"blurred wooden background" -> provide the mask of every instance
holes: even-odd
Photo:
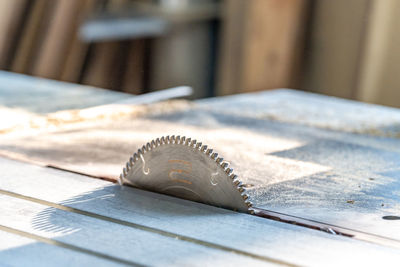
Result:
[[[56,0],[0,0],[0,69],[60,80],[90,85],[137,94],[178,85],[190,85],[195,88],[195,98],[287,87],[370,102],[400,107],[400,76],[396,74],[400,71],[399,37],[397,30],[400,23],[400,2],[396,0],[334,0],[157,0]]]

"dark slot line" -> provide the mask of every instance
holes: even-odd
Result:
[[[122,259],[105,254],[94,251],[84,248],[76,246],[66,243],[52,239],[44,237],[27,232],[19,230],[6,226],[0,225],[0,230],[10,233],[14,234],[31,239],[44,243],[60,247],[78,252],[91,255],[96,257],[115,262],[131,266],[145,266],[140,264],[130,261]]]
[[[336,228],[331,226],[313,222],[298,218],[287,215],[277,213],[270,211],[265,210],[256,208],[252,208],[254,209],[254,215],[264,218],[281,222],[291,224],[308,228],[315,230],[322,231],[331,234],[335,235],[339,235],[347,237],[354,237],[354,235],[353,234],[345,233],[340,230]]]
[[[319,222],[312,220],[290,215],[258,208],[253,207],[254,215],[263,218],[277,221],[311,229],[324,232],[330,234],[351,238],[371,243],[376,244],[387,246],[395,248],[400,248],[400,241],[398,240],[373,234],[363,232]],[[60,170],[79,174],[94,178],[106,180],[115,183],[115,180],[108,178],[92,176],[53,166],[48,166],[48,167]]]
[[[253,208],[254,212],[254,216],[290,224],[315,230],[324,232],[329,234],[341,236],[375,244],[391,247],[399,249],[400,247],[400,241],[398,240],[373,234],[354,230],[336,226],[298,217],[258,208]]]
[[[43,200],[0,189],[0,194],[1,194],[21,199],[51,207],[61,210],[74,213],[109,222],[133,228],[149,232],[163,236],[188,242],[198,245],[219,250],[226,252],[234,253],[238,255],[244,256],[263,261],[280,265],[287,266],[299,266],[288,262],[266,256],[259,255],[237,249],[217,244],[178,234],[151,227],[138,224],[102,215],[82,210]]]

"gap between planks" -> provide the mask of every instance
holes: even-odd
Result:
[[[63,205],[48,201],[0,189],[0,194],[36,203],[61,210],[74,213],[109,222],[137,229],[157,234],[163,236],[180,240],[211,248],[233,253],[274,264],[285,266],[298,266],[298,265],[272,258],[267,256],[263,256],[216,244],[167,231],[130,222],[94,213],[74,208],[68,207]],[[12,233],[17,234],[50,244],[72,249],[73,250],[84,252],[93,255],[98,255],[100,257],[109,257],[108,259],[116,261],[124,261],[124,260],[89,250],[46,238],[0,225],[0,229]],[[141,265],[128,261],[120,263],[134,265]]]
[[[340,235],[344,237],[351,238],[369,243],[376,244],[398,249],[400,248],[400,243],[398,240],[380,236],[335,225],[328,224],[300,217],[258,208],[254,207],[258,211],[254,215],[265,219],[277,221],[327,233],[327,234]],[[204,242],[203,246],[219,246],[219,250],[229,251],[240,254],[240,250],[234,251],[227,247],[218,245],[200,240],[195,239],[188,237],[181,236],[177,234],[157,229],[112,218],[72,208],[58,204],[26,196],[20,195],[21,197],[25,197],[29,200],[42,204],[45,204],[37,201],[43,201],[48,203],[47,205],[59,205],[61,209],[104,220],[110,221],[124,225],[131,224],[130,227],[134,227],[141,230],[150,231],[158,230],[169,235],[166,236],[194,243],[199,242]],[[54,169],[61,171],[85,176],[92,179],[94,178],[114,183],[116,182],[111,179],[107,179],[100,177],[93,176],[50,165],[45,166],[41,165],[42,167]],[[242,253],[253,255],[257,257],[261,256],[242,251]],[[0,193],[6,192],[18,195],[18,194],[6,191],[0,189]],[[274,262],[272,258],[266,257]],[[182,239],[184,238],[187,238],[191,240]],[[14,160],[16,159],[10,158],[10,159]]]
[[[398,240],[373,234],[355,230],[335,225],[324,223],[317,221],[300,217],[282,213],[259,208],[253,207],[256,212],[252,215],[266,219],[294,225],[314,230],[323,232],[329,234],[338,235],[349,238],[353,238],[358,240],[390,247],[400,249],[400,243]],[[46,165],[46,167],[62,171],[85,176],[89,178],[101,179],[115,184],[115,180],[86,174],[51,165]],[[125,186],[131,187],[129,184]]]
[[[252,215],[267,219],[289,224],[295,225],[306,228],[327,233],[327,234],[338,235],[348,238],[352,238],[358,240],[374,244],[377,244],[389,247],[400,249],[400,244],[399,240],[394,239],[373,234],[342,227],[334,225],[323,223],[316,221],[282,213],[254,207],[255,213]]]
[[[86,254],[121,264],[132,266],[146,266],[134,262],[122,259],[105,254],[94,251],[84,248],[76,246],[63,242],[44,237],[27,232],[16,229],[2,225],[0,225],[0,230],[13,234],[14,234],[31,239],[51,245],[64,248],[78,252]]]
[[[397,262],[399,257],[398,251],[373,244],[339,236],[331,235],[285,223],[276,222],[257,217],[233,212],[150,192],[127,187],[123,188],[101,180],[86,178],[78,175],[40,167],[0,158],[0,165],[5,179],[0,179],[0,188],[23,195],[65,205],[71,207],[105,216],[111,216],[117,219],[168,231],[228,247],[274,258],[284,259],[299,265],[318,266],[329,262],[332,266],[351,263],[360,264],[360,262],[381,264],[383,260],[387,262]],[[124,205],[127,201],[132,205]],[[196,223],[192,223],[195,215]],[[99,220],[99,224],[107,222]],[[104,204],[108,207],[105,211]],[[337,257],[338,253],[342,256]]]

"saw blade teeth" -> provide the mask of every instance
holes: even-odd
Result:
[[[249,209],[250,208],[253,206],[252,202],[248,201],[245,201],[245,203]]]
[[[119,185],[123,185],[123,174],[120,174],[119,178],[118,179],[118,183]]]
[[[195,146],[197,142],[196,140],[192,140],[190,144],[191,147],[195,147]]]
[[[229,163],[228,162],[223,162],[222,161],[221,166],[224,170],[226,173],[227,167],[228,169]]]
[[[233,181],[233,182],[238,188],[241,184],[241,183],[239,179],[235,178]]]
[[[246,194],[246,188],[234,173],[232,168],[230,168],[230,164],[226,161],[210,148],[206,145],[204,145],[200,142],[197,142],[197,140],[178,135],[169,135],[154,139],[143,146],[129,158],[118,179],[118,183],[122,185],[124,181],[131,182],[133,169],[143,167],[139,164],[141,159],[144,164],[144,154],[149,153],[146,157],[151,157],[152,150],[157,149],[158,146],[172,144],[189,146],[194,149],[193,152],[198,151],[205,154],[220,166],[232,182],[232,186],[229,190],[236,190],[236,194],[239,194],[237,201],[243,201],[241,204],[241,208],[237,208],[237,210],[246,211],[253,214],[252,203],[249,199],[249,195]],[[222,174],[221,169],[217,170]],[[239,207],[240,203],[236,206]]]
[[[151,147],[152,149],[156,147],[157,145],[154,139],[153,141],[152,139],[151,143]]]
[[[190,146],[191,140],[191,138],[187,138],[185,142],[185,145]]]

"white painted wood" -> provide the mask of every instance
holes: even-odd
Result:
[[[3,136],[0,149],[9,155],[13,153],[22,158],[100,177],[116,178],[133,152],[151,139],[170,134],[187,135],[208,145],[230,162],[235,172],[244,183],[255,185],[248,189],[250,198],[257,207],[385,237],[400,240],[400,220],[383,220],[383,216],[400,216],[400,168],[400,139],[386,137],[399,135],[400,111],[396,109],[288,90],[275,91],[205,100],[178,110],[167,106],[161,115],[150,115],[146,118],[126,118],[119,120],[99,120],[92,123],[85,122],[72,124],[67,127],[58,126],[57,130],[35,133],[25,138]]]
[[[326,266],[374,264],[389,264],[400,261],[400,251],[344,237],[332,235],[318,231],[268,220],[249,215],[237,213],[179,199],[126,187],[121,188],[108,182],[4,159],[0,159],[0,170],[2,174],[0,181],[0,189],[53,202],[62,203],[66,206],[88,211],[121,220],[155,228],[204,241],[225,246],[256,255],[269,257],[290,263],[311,266]],[[65,240],[75,240],[87,246],[89,236],[104,245],[111,241],[104,237],[111,233],[115,236],[115,240],[126,240],[124,236],[120,236],[120,225],[111,226],[111,223],[86,217],[50,209],[40,215],[34,212],[43,211],[43,206],[25,201],[22,205],[20,200],[16,199],[11,202],[9,196],[4,204],[6,208],[1,223],[9,223],[30,231]],[[35,217],[39,223],[36,228],[24,221],[25,216]],[[149,234],[145,232],[137,235],[136,240],[141,240]],[[142,252],[145,256],[152,248],[145,246]],[[170,254],[178,255],[179,247]],[[150,244],[158,246],[159,242],[154,240]],[[125,232],[128,237],[131,231],[137,231],[133,229]],[[71,217],[74,223],[67,224]],[[118,252],[110,248],[113,253]]]
[[[251,258],[237,255],[229,252],[217,250],[172,238],[163,236],[121,225],[61,210],[24,200],[3,195],[0,195],[0,205],[2,209],[0,216],[0,225],[16,229],[93,251],[105,254],[123,260],[142,265],[174,265],[185,266],[189,264],[193,266],[210,266],[226,264],[238,266],[249,265],[271,265],[267,262],[258,261]]]
[[[11,266],[57,266],[61,267],[78,266],[120,266],[120,264],[100,258],[60,247],[36,241],[36,240],[3,231],[0,231],[0,266]]]

